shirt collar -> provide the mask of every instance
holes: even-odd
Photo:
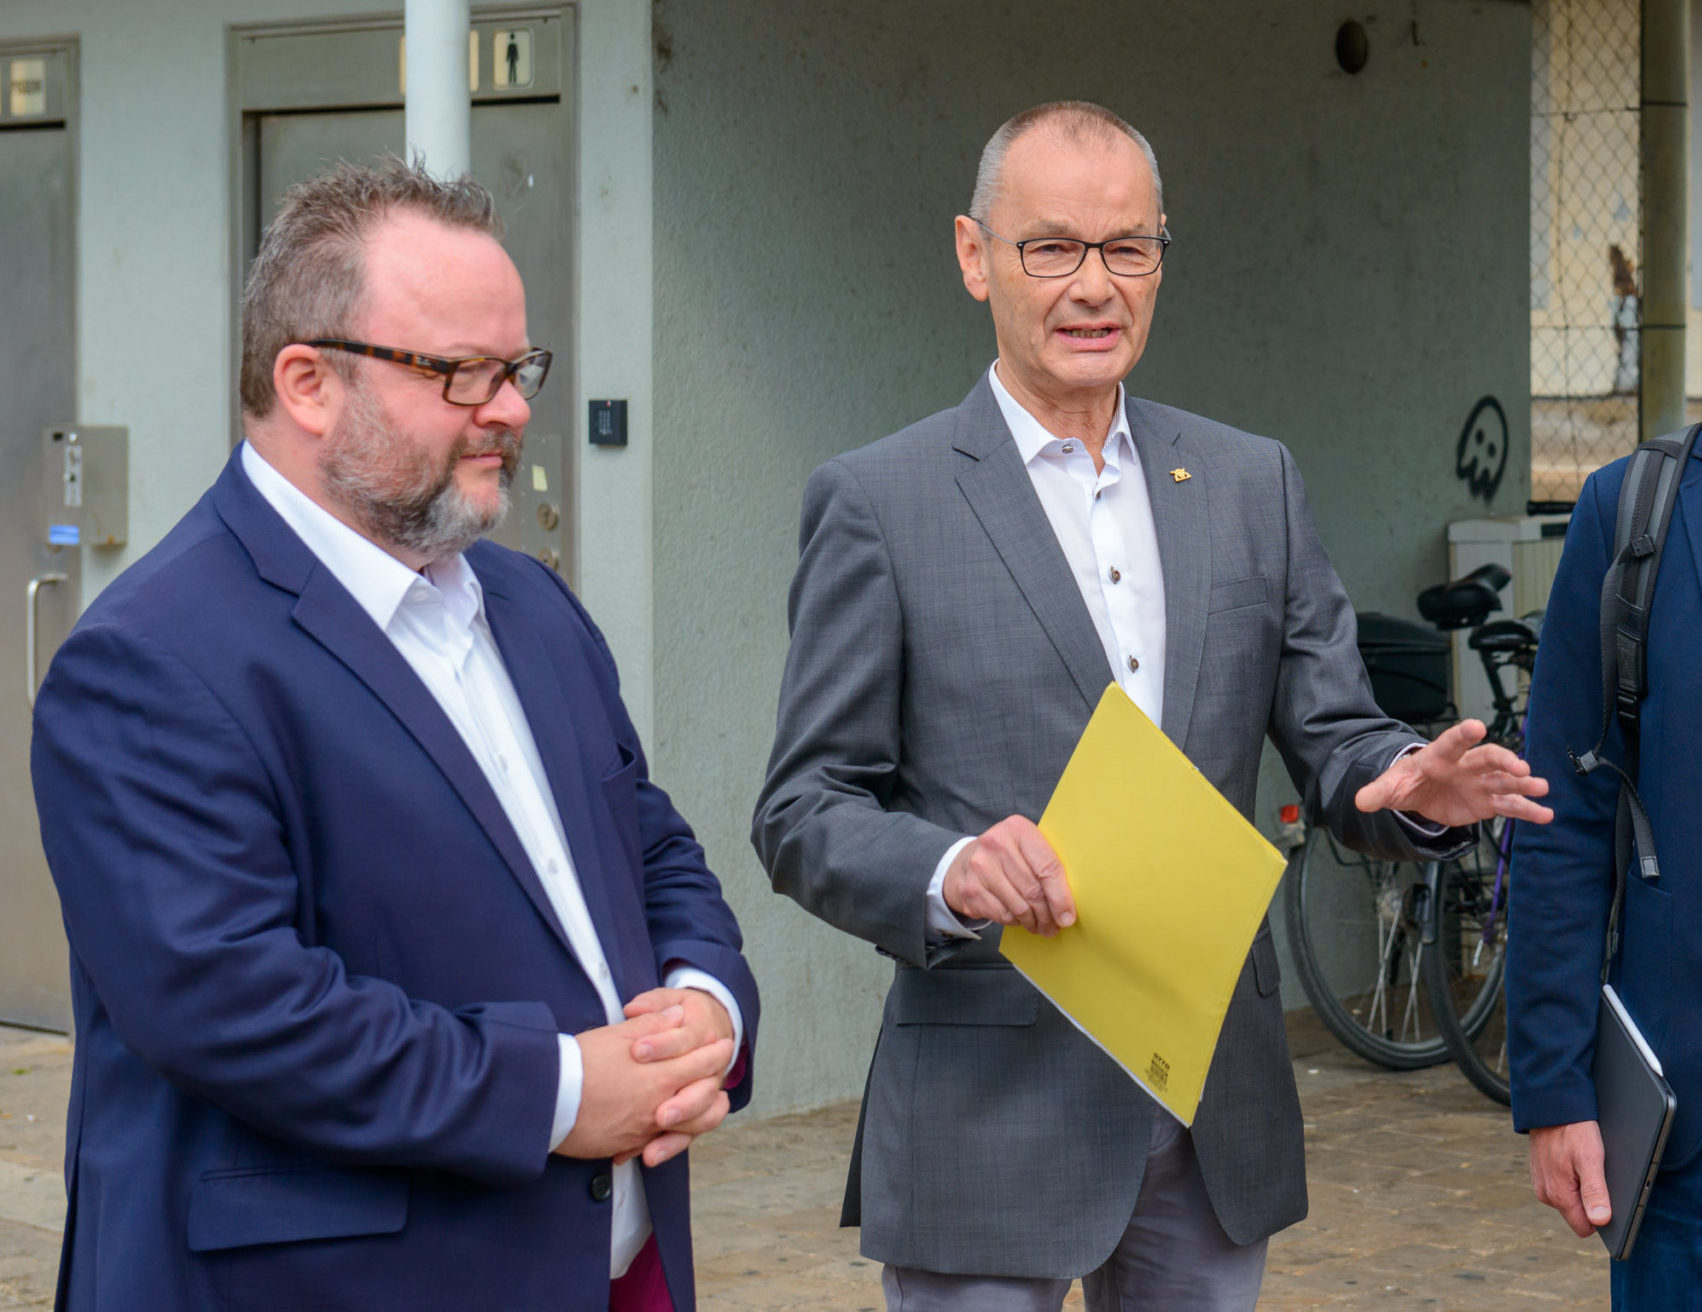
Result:
[[[241,452],[244,471],[257,490],[316,557],[348,591],[382,631],[388,629],[404,599],[417,587],[429,588],[439,596],[450,619],[462,630],[483,614],[482,590],[476,576],[460,552],[428,565],[423,577],[319,505],[266,461],[250,443],[244,442]]]
[[[995,364],[988,373],[993,394],[1026,466],[1050,449],[1056,450],[1066,440],[1051,433],[1010,393],[999,377]],[[1107,460],[1114,460],[1119,448],[1125,444],[1133,451],[1132,439],[1126,413],[1124,388],[1119,381],[1113,418],[1106,440],[1105,451]]]

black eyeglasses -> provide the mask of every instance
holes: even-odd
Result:
[[[300,343],[308,346],[341,350],[444,375],[443,398],[451,404],[472,407],[486,404],[496,396],[505,382],[512,379],[522,397],[529,400],[541,390],[552,362],[552,351],[541,349],[532,350],[512,361],[488,356],[445,358],[342,339],[322,338]]]
[[[1090,250],[1098,250],[1108,272],[1116,276],[1138,277],[1151,275],[1160,267],[1171,239],[1167,231],[1154,235],[1132,235],[1101,242],[1089,242],[1065,237],[1047,236],[1014,241],[1002,236],[979,219],[973,219],[987,234],[1016,248],[1022,268],[1027,275],[1038,278],[1058,278],[1071,276],[1079,270]]]

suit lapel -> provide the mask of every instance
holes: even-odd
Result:
[[[275,512],[241,472],[239,447],[214,490],[215,504],[228,527],[245,545],[263,579],[298,596],[292,615],[294,621],[361,680],[408,731],[470,811],[551,930],[566,945],[567,939],[528,857],[492,788],[455,728],[424,684],[370,617]]]
[[[1107,684],[1114,681],[1101,643],[1062,548],[1040,502],[984,375],[960,408],[954,448],[975,461],[956,477],[959,487],[1090,708],[1096,705]]]
[[[1146,482],[1159,550],[1165,591],[1166,649],[1162,729],[1178,747],[1186,743],[1202,657],[1211,573],[1209,480],[1201,452],[1190,457],[1190,445],[1174,427],[1159,424],[1138,399],[1126,396],[1126,411]],[[1173,471],[1191,465],[1190,477],[1178,482]]]
[[[481,572],[487,615],[500,652],[531,731],[556,805],[582,893],[600,944],[623,997],[636,990],[625,987],[628,979],[620,950],[621,939],[608,897],[608,881],[600,871],[602,860],[596,841],[596,817],[600,808],[594,805],[592,789],[601,783],[589,771],[574,728],[574,717],[557,671],[534,623],[527,619],[523,605]]]
[[[1684,531],[1688,540],[1697,579],[1702,580],[1702,477],[1693,476],[1698,470],[1697,462],[1702,461],[1702,450],[1693,453],[1690,466],[1681,477],[1679,497],[1682,506]]]

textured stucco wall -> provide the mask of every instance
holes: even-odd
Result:
[[[660,0],[656,12],[654,574],[657,768],[698,828],[742,918],[766,999],[760,1106],[776,1111],[859,1091],[889,964],[771,893],[747,845],[748,817],[769,747],[801,486],[816,463],[959,399],[994,352],[986,312],[963,293],[951,251],[950,220],[966,203],[979,146],[1004,117],[1040,100],[1077,95],[1113,105],[1152,137],[1164,171],[1173,247],[1149,351],[1130,383],[1139,392],[1287,440],[1307,477],[1321,532],[1359,606],[1412,614],[1413,593],[1445,570],[1444,524],[1486,511],[1453,472],[1458,433],[1479,396],[1500,396],[1513,428],[1511,459],[1490,513],[1518,513],[1527,494],[1528,9],[1515,3],[1416,0],[1364,10],[1371,61],[1356,78],[1336,68],[1333,37],[1344,13],[1318,0],[1079,4],[1062,15],[1015,3],[727,0],[712,6]],[[1268,770],[1261,819],[1291,791]]]

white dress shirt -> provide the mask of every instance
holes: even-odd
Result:
[[[460,553],[433,563],[419,574],[315,503],[244,443],[243,467],[254,486],[388,637],[449,718],[491,786],[531,862],[574,953],[595,986],[610,1025],[623,1020],[622,1004],[588,910],[556,805],[531,730],[486,620],[480,583]],[[650,1233],[651,1226],[637,1160],[613,1167],[611,1278],[624,1273]],[[583,1057],[573,1036],[561,1035],[559,1084],[549,1149],[566,1139],[577,1118],[583,1086]],[[703,989],[723,1003],[734,1023],[736,1053],[742,1043],[742,1018],[730,991],[703,971],[678,967],[667,974],[668,987]]]
[[[1162,722],[1166,629],[1164,584],[1154,522],[1143,472],[1128,424],[1121,383],[1117,386],[1115,407],[1102,449],[1103,469],[1096,469],[1093,455],[1079,434],[1061,438],[1051,433],[1008,392],[995,366],[988,371],[992,391],[1098,634],[1113,676],[1135,704],[1157,725]],[[937,865],[929,887],[928,928],[935,936],[970,937],[975,935],[945,904],[942,885],[949,865],[971,838],[955,842]]]
[[[1162,724],[1166,628],[1164,583],[1149,494],[1128,424],[1122,385],[1118,384],[1115,409],[1102,452],[1104,468],[1096,471],[1091,453],[1078,437],[1059,438],[1051,433],[1012,396],[999,377],[996,364],[988,373],[992,391],[1071,570],[1119,685],[1155,724]],[[943,882],[951,862],[973,837],[962,838],[952,845],[937,864],[928,891],[927,929],[935,937],[977,937],[977,926],[967,926],[944,902]],[[1447,828],[1418,815],[1397,812],[1397,819],[1417,840],[1434,842]],[[1390,762],[1421,749],[1417,743],[1401,748]]]
[[[1071,570],[1118,683],[1155,725],[1162,720],[1166,629],[1164,581],[1147,485],[1127,421],[1122,384],[1117,387],[1115,411],[1102,450],[1103,470],[1096,470],[1092,454],[1079,436],[1060,438],[1047,431],[1007,390],[994,367],[989,373],[993,393]]]

